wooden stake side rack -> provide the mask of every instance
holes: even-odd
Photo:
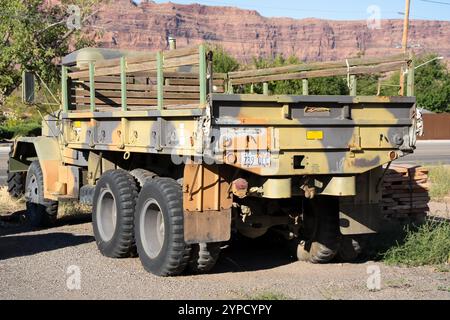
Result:
[[[212,85],[208,87],[208,78],[209,80],[207,55],[205,45],[200,47],[179,49],[165,52],[150,53],[132,57],[123,57],[115,59],[88,62],[85,66],[71,68],[63,65],[62,76],[63,108],[65,112],[78,112],[116,110],[124,111],[181,108],[201,108],[205,106],[208,93],[224,93],[225,74],[214,74]]]
[[[165,52],[145,53],[128,57],[124,56],[120,58],[87,62],[79,67],[62,66],[62,96],[64,112],[99,112],[109,110],[131,111],[136,110],[195,109],[206,107],[208,95],[214,93],[234,93],[237,86],[263,84],[264,94],[269,95],[269,81],[303,80],[303,95],[308,95],[308,79],[312,78],[338,76],[347,76],[351,96],[357,96],[357,76],[364,74],[376,74],[400,70],[407,75],[407,96],[414,96],[414,67],[410,55],[402,54],[378,58],[358,58],[341,61],[315,63],[294,65],[272,68],[231,72],[227,74],[212,72],[213,55],[206,52],[206,45],[171,50]]]

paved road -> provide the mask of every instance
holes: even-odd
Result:
[[[450,164],[450,140],[444,140],[440,141],[417,141],[417,149],[414,154],[410,155],[398,160],[398,162],[404,163],[419,164],[427,165],[444,164]]]
[[[8,155],[10,148],[8,145],[0,145],[0,185],[4,185],[6,183],[7,173],[6,175],[7,165]]]
[[[397,160],[397,163],[406,163],[427,165],[446,164],[450,164],[450,140],[443,140],[441,141],[418,141],[417,145],[417,149],[415,153],[401,159]],[[10,146],[6,145],[0,145],[0,185],[4,185],[6,181],[6,170],[8,154]]]

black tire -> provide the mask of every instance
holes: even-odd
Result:
[[[351,262],[356,260],[360,256],[363,251],[365,244],[365,239],[364,235],[343,235],[341,238],[339,250],[338,255],[341,261],[346,262]]]
[[[147,181],[140,193],[137,203],[135,217],[135,231],[138,254],[144,268],[149,272],[159,276],[173,276],[180,275],[185,269],[189,260],[190,254],[190,247],[184,242],[184,231],[182,193],[181,187],[175,180],[168,178],[155,178]]]
[[[138,184],[140,190],[144,185],[146,184],[145,183],[148,179],[152,179],[157,176],[156,174],[150,171],[143,169],[138,168],[140,169],[135,169],[130,172],[130,174],[134,177]]]
[[[188,265],[188,272],[196,274],[207,273],[213,269],[217,262],[220,254],[221,248],[220,243],[199,243],[191,246],[191,254],[190,259]]]
[[[11,197],[18,199],[22,197],[24,195],[25,189],[26,174],[21,172],[17,173],[12,173],[8,172],[7,176],[8,192],[9,193]]]
[[[26,174],[27,173],[23,172],[13,173],[9,172],[9,159],[11,158],[13,151],[12,147],[9,153],[7,169],[7,178],[8,192],[12,198],[21,198],[24,194],[25,192]]]
[[[145,169],[138,168],[131,171],[130,172],[130,173],[134,178],[137,184],[138,189],[139,193],[140,191],[145,184],[148,179],[152,179],[158,176],[157,175],[157,174],[153,172],[149,171]],[[138,255],[136,245],[134,239],[132,247],[133,249],[130,254],[130,257],[137,257]]]
[[[93,200],[93,215],[92,220],[94,233],[98,249],[104,256],[112,258],[124,258],[132,256],[136,253],[134,238],[134,212],[138,193],[138,189],[134,178],[127,172],[123,170],[111,170],[104,173],[96,184]]]
[[[320,264],[327,263],[334,259],[339,249],[339,223],[338,204],[337,200],[331,197],[316,197],[315,199],[306,201],[305,206],[303,232],[306,240],[300,242],[297,249],[297,256],[300,261],[306,261],[311,263]]]
[[[47,227],[53,226],[57,219],[58,207],[58,202],[45,199],[44,196],[44,182],[43,173],[39,161],[33,161],[30,165],[26,177],[25,192],[27,215],[27,224],[34,228]]]

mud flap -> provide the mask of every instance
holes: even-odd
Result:
[[[221,242],[230,240],[231,236],[231,209],[228,210],[216,211],[192,212],[184,211],[184,239],[187,244]]]

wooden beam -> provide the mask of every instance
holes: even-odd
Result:
[[[394,62],[382,64],[374,66],[367,66],[351,67],[349,71],[347,67],[341,68],[319,70],[298,72],[294,73],[278,74],[267,76],[252,77],[235,79],[232,82],[233,85],[238,85],[256,83],[260,83],[273,81],[288,80],[298,80],[303,79],[323,77],[338,76],[345,76],[350,71],[351,74],[373,74],[397,70],[401,65],[405,65],[403,61],[398,62]]]
[[[205,105],[206,105],[207,99],[207,72],[206,51],[206,47],[202,44],[199,49],[199,64],[200,68],[199,73],[200,95],[200,104]]]
[[[303,79],[302,82],[302,94],[306,96],[309,95],[309,84],[308,79]]]
[[[164,106],[164,75],[163,71],[164,67],[164,56],[162,52],[158,52],[157,55],[157,88],[158,110],[162,110]]]
[[[347,67],[347,62],[350,67],[370,65],[394,62],[401,62],[406,63],[410,58],[404,54],[394,55],[394,56],[370,58],[360,58],[348,59],[343,61],[329,62],[322,62],[306,64],[286,66],[273,68],[262,69],[245,71],[231,72],[229,74],[230,79],[234,79],[252,77],[268,76],[281,74],[302,72],[303,71],[311,71],[327,69],[332,69],[344,67]]]
[[[125,57],[122,57],[120,61],[121,73],[121,99],[122,111],[126,111],[127,109],[127,83],[126,79],[127,75],[127,62]]]
[[[357,80],[355,75],[350,75],[350,89],[349,87],[350,95],[353,96],[357,96]]]
[[[95,109],[95,68],[94,61],[90,61],[89,64],[89,73],[90,93],[90,106],[92,113]]]
[[[62,96],[62,106],[63,112],[68,112],[69,108],[69,104],[68,87],[68,70],[66,66],[62,66],[61,84]]]

